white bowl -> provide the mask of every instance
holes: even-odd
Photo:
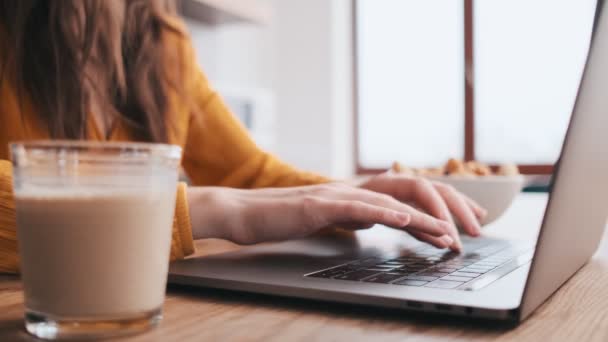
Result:
[[[449,184],[478,203],[480,205],[487,210],[488,214],[481,224],[487,224],[497,219],[508,209],[515,198],[521,191],[524,185],[525,176],[519,175],[515,176],[490,176],[470,178],[455,176],[429,176],[427,178]]]

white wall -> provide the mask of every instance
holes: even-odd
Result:
[[[188,27],[192,42],[196,51],[198,63],[204,70],[211,81],[217,81],[219,72],[217,64],[219,60],[216,53],[218,46],[217,40],[218,36],[217,31],[215,28],[187,18],[185,20]]]
[[[345,177],[352,174],[352,139],[350,61],[350,0],[329,1],[323,0],[275,0],[277,36],[277,70],[276,87],[278,115],[278,154],[288,161],[301,167],[337,177]]]
[[[276,96],[276,137],[273,152],[286,161],[298,167],[339,178],[350,177],[353,173],[352,103],[351,0],[269,0],[274,7],[274,21],[265,27],[246,24],[231,24],[215,28],[188,21],[200,62],[213,84],[220,85],[271,89]]]
[[[190,19],[186,20],[197,54],[198,63],[202,66],[213,85],[224,84],[246,88],[273,88],[275,70],[274,66],[275,55],[274,26],[260,26],[244,23],[238,23],[219,26],[210,26]]]

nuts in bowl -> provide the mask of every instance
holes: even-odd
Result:
[[[474,200],[486,209],[488,213],[482,223],[487,224],[499,218],[510,206],[517,194],[521,192],[524,184],[524,177],[520,174],[516,164],[506,164],[499,166],[494,172],[488,165],[475,161],[466,162],[455,159],[450,159],[443,166],[435,168],[410,168],[397,162],[393,163],[391,171],[395,173],[422,177],[452,185],[456,189]]]

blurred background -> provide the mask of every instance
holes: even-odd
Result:
[[[548,174],[557,159],[583,68],[591,35],[596,0],[181,0],[180,4],[197,51],[199,62],[216,88],[248,128],[259,145],[298,167],[340,178],[387,169],[394,160],[415,168],[441,165],[450,157],[474,159],[493,164],[510,162],[518,164],[525,174]]]

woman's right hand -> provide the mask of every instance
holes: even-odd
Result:
[[[457,249],[455,242],[456,237],[450,237],[450,223],[433,217],[395,199],[387,195],[338,183],[329,183],[320,185],[285,188],[271,188],[255,190],[245,190],[216,187],[189,187],[188,198],[194,238],[223,238],[239,244],[251,244],[269,241],[278,241],[308,236],[325,227],[334,226],[350,229],[368,228],[376,224],[382,224],[393,228],[416,233],[424,233],[437,238],[427,241],[437,247]]]

